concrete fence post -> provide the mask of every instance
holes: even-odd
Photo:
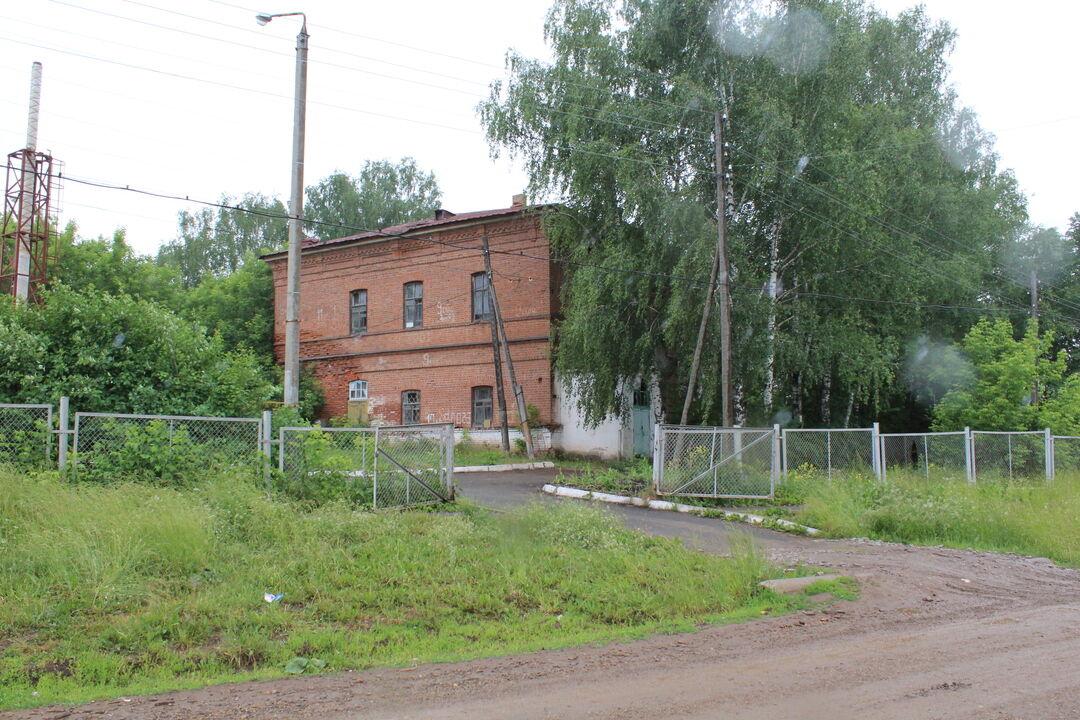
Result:
[[[1044,455],[1045,473],[1048,484],[1054,480],[1055,470],[1054,443],[1052,433],[1050,428],[1044,428]]]
[[[61,471],[67,466],[68,459],[69,440],[68,442],[70,413],[70,398],[67,396],[61,396],[59,406],[58,454],[58,466]]]
[[[775,485],[780,480],[782,457],[782,450],[781,446],[782,430],[779,424],[773,424],[772,450],[772,454],[770,480],[771,485],[770,492],[770,496],[775,495]]]
[[[883,481],[882,445],[879,423],[875,422],[872,426],[872,469],[878,481]]]
[[[654,424],[653,443],[653,454],[652,471],[654,491],[659,494],[663,469],[663,431],[661,423]]]
[[[268,492],[271,488],[272,480],[271,473],[273,452],[272,451],[272,413],[269,409],[262,412],[260,428],[261,451],[265,458],[264,467],[264,481]]]
[[[453,476],[454,464],[454,452],[455,448],[454,439],[454,426],[451,424],[444,428],[443,438],[444,446],[444,461],[446,469],[446,491],[449,500],[453,501],[456,496],[456,489]]]
[[[966,476],[969,484],[975,484],[976,480],[976,475],[974,451],[974,439],[970,427],[964,427],[965,464]]]

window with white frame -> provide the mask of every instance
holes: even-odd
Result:
[[[349,401],[359,401],[368,399],[368,382],[365,380],[354,380],[349,383]]]

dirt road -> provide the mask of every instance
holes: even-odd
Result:
[[[917,548],[866,541],[819,541],[760,533],[758,537],[776,562],[828,566],[861,581],[861,599],[833,604],[829,609],[603,647],[587,647],[467,662],[225,686],[93,704],[74,709],[42,709],[0,715],[4,718],[240,719],[481,718],[562,719],[645,718],[830,718],[916,719],[939,718],[1080,719],[1080,572],[1059,568],[1046,560],[939,548]],[[691,521],[686,532],[699,544],[710,539]],[[665,514],[660,518],[637,518],[637,523],[674,522],[677,516]],[[523,497],[535,478],[520,482]],[[713,520],[715,533],[729,526]],[[498,483],[497,477],[475,483]]]

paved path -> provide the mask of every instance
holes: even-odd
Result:
[[[760,546],[768,548],[789,548],[805,546],[810,542],[802,537],[743,524],[673,512],[652,510],[631,506],[604,504],[605,508],[622,519],[626,526],[652,535],[682,538],[688,548],[723,554],[728,552],[728,539],[732,533],[750,534]],[[504,510],[534,502],[566,502],[579,503],[585,501],[566,498],[557,498],[541,492],[542,485],[554,482],[559,471],[554,469],[493,473],[485,472],[456,474],[455,479],[459,495],[482,505]]]

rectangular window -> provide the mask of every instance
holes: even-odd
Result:
[[[422,327],[423,323],[423,310],[422,305],[423,287],[421,282],[412,282],[404,284],[404,328],[413,328]]]
[[[402,393],[402,424],[408,425],[415,424],[420,424],[420,391],[416,390],[407,390]]]
[[[475,321],[489,321],[493,315],[493,304],[490,289],[489,277],[486,272],[481,272],[472,274],[472,319]]]
[[[350,334],[356,334],[367,331],[367,290],[356,290],[351,292],[350,297]]]
[[[354,380],[349,383],[349,400],[351,401],[368,400],[368,384],[366,380]]]
[[[492,391],[492,386],[480,386],[472,388],[472,423],[473,427],[478,428],[491,427],[493,418]]]

